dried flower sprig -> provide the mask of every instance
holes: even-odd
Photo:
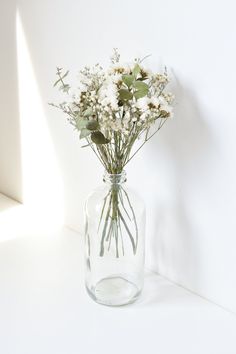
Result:
[[[57,68],[57,79],[54,86],[58,86],[60,90],[67,94],[68,99],[60,104],[50,104],[60,109],[65,113],[69,122],[80,134],[80,139],[85,139],[87,143],[82,147],[91,147],[93,151],[109,174],[121,174],[124,168],[147,142],[157,133],[168,119],[173,116],[172,104],[174,96],[165,90],[170,80],[166,68],[163,73],[153,73],[142,65],[143,60],[137,59],[131,64],[120,64],[120,53],[115,48],[111,61],[111,66],[105,71],[98,63],[93,67],[86,67],[80,71],[80,86],[73,93],[69,84],[65,82],[69,72],[63,72],[62,68]],[[129,238],[134,255],[137,251],[138,239],[138,229],[134,210],[127,194],[119,183],[112,184],[101,206],[101,215],[98,227],[98,233],[101,237],[100,257],[104,256],[106,243],[110,252],[112,239],[115,243],[115,255],[119,258],[119,244],[123,245],[122,238],[122,228]],[[141,142],[135,151],[134,146],[137,141]],[[128,204],[126,209],[124,205],[125,200]],[[122,248],[123,256],[125,250]]]
[[[164,90],[169,82],[169,78],[166,69],[163,74],[157,73],[153,73],[144,67],[141,60],[137,59],[131,64],[120,64],[120,55],[115,48],[111,61],[111,65],[106,72],[99,64],[92,67],[86,67],[80,71],[80,85],[78,89],[71,94],[71,87],[65,80],[69,72],[63,73],[62,68],[57,68],[57,80],[54,85],[67,94],[68,98],[66,101],[54,106],[60,109],[67,114],[68,120],[80,134],[80,138],[87,141],[86,147],[90,146],[96,154],[106,170],[113,174],[120,173],[127,164],[136,154],[137,150],[133,152],[133,147],[136,141],[142,137],[144,138],[143,142],[137,151],[160,129],[168,118],[173,116],[172,105],[173,99],[173,95]],[[156,124],[156,129],[153,134],[150,128]]]

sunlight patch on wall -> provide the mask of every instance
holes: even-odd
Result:
[[[48,128],[45,114],[31,58],[30,53],[19,12],[17,12],[16,19],[17,56],[19,91],[19,107],[20,115],[22,154],[23,201],[23,203],[28,207],[34,208],[35,212],[38,213],[39,220],[52,224],[62,224],[64,220],[63,199],[63,184],[54,149],[51,137]]]

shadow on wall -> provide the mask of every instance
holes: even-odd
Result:
[[[6,2],[2,1],[0,3],[0,37],[1,49],[0,64],[1,84],[0,107],[1,116],[0,117],[0,192],[18,201],[22,201],[22,175],[20,127],[19,117],[18,90],[17,67],[16,42],[16,0],[11,0]]]
[[[170,165],[170,170],[171,178],[167,180],[168,198],[160,197],[161,193],[159,190],[153,198],[153,209],[151,212],[154,222],[150,233],[151,243],[151,250],[152,268],[161,274],[183,285],[188,284],[188,288],[190,288],[194,291],[197,286],[202,275],[201,270],[201,236],[198,232],[198,226],[195,221],[194,214],[196,211],[196,207],[194,198],[195,190],[201,190],[201,183],[212,174],[212,170],[210,170],[212,157],[214,153],[214,140],[210,131],[204,119],[204,114],[200,111],[199,106],[193,92],[189,88],[181,86],[177,79],[173,91],[176,95],[175,118],[162,131],[158,138],[153,140],[149,147],[156,152],[161,144],[167,158],[165,162]],[[193,284],[191,288],[189,284]]]

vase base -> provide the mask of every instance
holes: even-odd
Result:
[[[124,278],[120,276],[114,276],[107,278],[101,279],[96,285],[96,286],[90,289],[86,286],[88,292],[91,298],[98,303],[109,306],[122,306],[133,303],[139,296],[141,292],[136,285]]]

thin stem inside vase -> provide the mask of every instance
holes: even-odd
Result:
[[[102,233],[101,234],[100,257],[104,256],[105,252],[115,252],[116,257],[118,258],[122,255],[125,256],[124,242],[123,235],[129,237],[131,247],[134,255],[136,254],[138,242],[138,230],[136,218],[135,213],[130,201],[127,193],[121,185],[115,183],[111,185],[109,191],[104,199],[103,206],[102,206],[98,229],[98,234]],[[125,199],[127,202],[123,203]],[[126,232],[122,232],[123,229]]]

